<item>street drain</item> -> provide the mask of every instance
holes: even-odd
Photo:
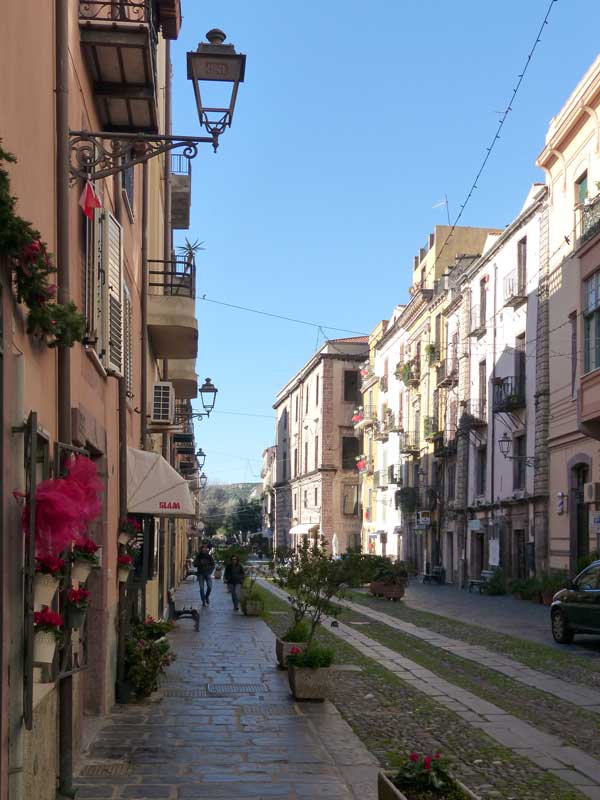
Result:
[[[268,692],[268,687],[264,684],[208,684],[208,694],[234,694],[255,693]]]
[[[130,765],[126,763],[112,764],[99,763],[86,765],[81,772],[81,776],[86,777],[110,777],[123,776],[129,773]]]
[[[164,697],[180,698],[185,699],[192,699],[196,698],[207,697],[208,693],[206,689],[164,688],[161,690]]]
[[[296,711],[293,705],[275,704],[253,704],[240,706],[241,713],[249,715],[267,715],[271,716],[282,715],[296,715]]]

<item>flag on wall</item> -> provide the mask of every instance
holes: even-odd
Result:
[[[90,180],[87,180],[79,200],[79,204],[82,209],[85,216],[92,221],[93,217],[93,210],[97,208],[101,208],[101,203]]]

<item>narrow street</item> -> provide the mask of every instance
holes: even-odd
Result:
[[[286,675],[275,667],[275,636],[261,619],[234,613],[224,584],[216,580],[210,608],[202,610],[200,633],[194,633],[192,620],[181,620],[171,637],[177,656],[157,696],[147,703],[116,707],[86,753],[77,778],[79,800],[163,798],[169,800],[253,799],[296,800],[321,797],[333,800],[370,800],[376,796],[376,763],[331,703],[297,705],[291,698]],[[177,597],[178,605],[200,605],[196,581],[189,580],[182,585]]]

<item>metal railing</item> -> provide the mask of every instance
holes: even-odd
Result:
[[[600,232],[600,193],[581,206],[581,230],[580,237],[581,241],[585,241]]]
[[[470,399],[464,402],[460,423],[461,427],[470,427],[477,424],[487,424],[487,400],[484,398]]]
[[[485,330],[486,323],[485,318],[485,309],[482,310],[479,305],[476,305],[471,308],[470,321],[470,335],[475,335]]]
[[[438,417],[434,416],[424,417],[424,435],[426,439],[432,438],[437,436],[441,434],[441,427],[439,423]]]
[[[180,154],[171,154],[171,173],[178,175],[191,175],[191,159],[188,158]]]
[[[153,23],[152,3],[148,0],[80,0],[79,7],[79,18],[84,20],[91,19],[96,20],[121,21],[137,23]]]
[[[154,295],[185,297],[195,299],[196,281],[196,269],[193,261],[181,258],[169,261],[159,260],[149,260],[149,294]]]
[[[437,367],[436,374],[437,386],[450,386],[458,382],[458,360],[455,358],[447,358],[442,361],[439,367]]]
[[[516,268],[504,278],[504,301],[505,305],[522,302],[527,300],[525,275],[522,269]]]
[[[525,381],[523,377],[519,376],[509,376],[509,377],[497,379],[493,386],[493,413],[507,412],[525,407]]]
[[[406,432],[400,435],[400,453],[407,454],[415,453],[420,451],[420,439],[419,432]]]

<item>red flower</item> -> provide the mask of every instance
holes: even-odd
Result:
[[[301,652],[300,648],[299,648],[295,646],[290,649],[290,654],[293,655],[299,655]]]
[[[155,618],[152,616],[148,616],[145,621],[145,624],[151,624],[155,622]]]
[[[426,771],[427,770],[431,769],[432,759],[432,757],[428,755],[424,758],[423,763],[423,767]]]
[[[128,567],[133,563],[133,558],[129,555],[124,554],[126,555],[120,555],[117,560],[119,566]]]
[[[90,592],[84,589],[71,589],[68,594],[68,602],[72,604],[76,604],[86,602],[90,595]]]
[[[60,572],[64,566],[65,562],[61,559],[51,555],[47,555],[49,556],[36,558],[36,564],[35,571],[37,572],[54,575]]]
[[[64,623],[61,615],[45,607],[42,611],[34,612],[34,626],[53,627],[57,628],[62,627]]]
[[[409,760],[414,763],[418,762],[419,758],[419,756],[416,752],[412,752],[409,756]]]
[[[100,547],[92,539],[86,538],[81,538],[74,547],[75,551],[79,551],[90,555],[94,555]]]
[[[435,760],[439,760],[441,757],[441,753],[437,752],[436,752],[433,757]]]

